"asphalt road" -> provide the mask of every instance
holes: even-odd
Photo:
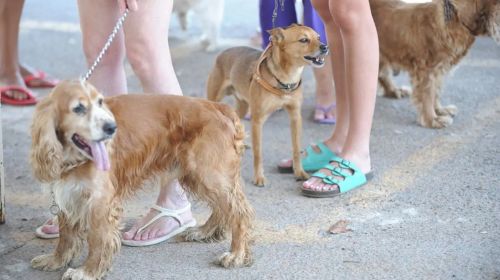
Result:
[[[447,77],[442,96],[442,104],[456,104],[459,110],[452,127],[440,130],[425,129],[417,125],[415,109],[408,100],[377,99],[371,145],[375,178],[366,186],[337,198],[325,199],[312,199],[301,196],[293,176],[278,174],[276,164],[291,154],[288,119],[285,112],[276,112],[266,124],[264,130],[264,166],[269,184],[264,188],[257,188],[251,184],[252,171],[251,150],[245,154],[242,167],[246,193],[256,211],[256,222],[254,251],[255,263],[252,267],[228,270],[214,266],[213,261],[228,248],[229,242],[210,244],[171,242],[144,248],[122,248],[107,279],[440,279],[500,279],[500,175],[500,48],[491,39],[479,39],[457,69]],[[7,223],[0,226],[0,280],[59,279],[64,271],[44,272],[31,269],[29,263],[34,256],[53,251],[56,242],[36,239],[33,230],[49,217],[49,200],[33,177],[28,161],[30,141],[29,130],[33,109],[2,106],[2,117],[7,199]],[[51,0],[28,0],[23,16],[21,35],[21,60],[62,79],[77,77],[85,71],[75,1]],[[217,53],[201,52],[194,37],[200,34],[199,24],[195,21],[187,34],[179,30],[177,22],[173,21],[170,39],[175,67],[185,95],[204,97],[205,79]],[[228,0],[222,31],[222,49],[235,45],[248,44],[258,25],[257,1]],[[328,137],[333,127],[312,123],[314,82],[309,68],[304,77],[306,99],[303,108],[304,124],[303,145]],[[127,203],[125,217],[128,221],[146,212],[156,195],[156,190],[147,189],[137,197]],[[347,220],[350,232],[334,235],[328,233],[329,226],[340,220]],[[208,216],[207,208],[195,201],[194,213],[200,222]],[[128,69],[131,91],[140,92],[139,84]],[[397,82],[404,85],[408,80],[400,75]],[[40,96],[46,95],[49,91],[37,91]],[[81,259],[74,262],[73,267],[82,263]]]

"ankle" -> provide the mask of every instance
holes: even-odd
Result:
[[[342,150],[343,144],[342,144],[334,139],[329,139],[323,142],[333,153],[334,153],[338,155],[340,154]]]
[[[371,171],[371,160],[370,156],[369,151],[364,151],[366,152],[345,152],[340,155],[342,158],[352,162],[364,173],[367,173]]]

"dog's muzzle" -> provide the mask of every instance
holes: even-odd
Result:
[[[325,57],[329,54],[329,49],[327,45],[323,44],[322,43],[319,47],[319,54],[315,56],[304,56],[304,60],[305,59],[311,62],[313,66],[319,67],[323,66],[325,61]]]

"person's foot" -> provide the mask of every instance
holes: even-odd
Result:
[[[122,239],[127,240],[144,241],[158,238],[166,235],[177,229],[181,226],[178,220],[170,216],[163,216],[140,232],[137,231],[157,216],[160,212],[152,208],[151,208],[147,215],[135,222],[135,224],[127,231],[122,233]],[[184,225],[193,221],[194,221],[191,210],[190,209],[179,214],[179,217]],[[178,210],[171,207],[164,206],[160,205],[162,207],[168,208],[174,210]],[[177,209],[183,208],[182,206]]]
[[[55,216],[46,221],[43,225],[39,226],[35,231],[35,236],[42,239],[49,239],[58,238],[59,236],[59,227],[57,221],[57,217]]]
[[[59,227],[57,223],[55,223],[53,219],[48,219],[46,223],[42,225],[41,230],[43,233],[50,234],[55,234],[59,233]]]
[[[332,103],[331,105],[325,106],[318,104],[315,106],[314,117],[314,121],[318,123],[325,124],[334,124],[336,123],[335,110],[335,103]]]
[[[32,88],[50,88],[55,86],[59,81],[48,76],[45,72],[34,69],[32,67],[25,65],[20,65],[20,73],[23,79],[25,86]]]
[[[303,183],[303,188],[308,189],[313,191],[336,192],[340,193],[339,185],[335,184],[329,184],[325,183],[323,179],[314,176],[309,179]],[[346,155],[341,158],[351,162],[358,167],[363,174],[367,174],[371,172],[371,164],[369,155],[365,156]],[[317,171],[329,177],[339,181],[344,181],[345,177],[335,174],[329,169],[324,168]],[[329,163],[331,167],[337,168],[341,168],[343,172],[345,172],[350,175],[354,174],[352,170],[341,167],[339,162],[333,161]]]
[[[10,89],[6,89],[1,92],[11,99],[18,100],[25,100],[31,97],[26,93],[30,91],[26,87],[20,73],[13,73],[11,74],[6,74],[0,77],[0,88],[6,87],[10,87]]]
[[[291,168],[293,164],[293,160],[291,159],[282,159],[278,165],[279,168]],[[331,151],[335,154],[339,154],[340,148],[335,145],[327,143],[328,142],[323,142],[324,145]],[[320,154],[322,152],[320,148],[315,144],[311,144],[312,150],[316,153]],[[305,150],[302,150],[301,153],[302,158],[306,158],[308,154]]]

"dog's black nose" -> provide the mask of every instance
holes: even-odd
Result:
[[[321,44],[320,46],[320,50],[323,54],[324,53],[328,52],[328,46],[324,44]]]
[[[115,122],[106,122],[103,126],[103,131],[108,135],[113,135],[115,132],[117,127]]]

